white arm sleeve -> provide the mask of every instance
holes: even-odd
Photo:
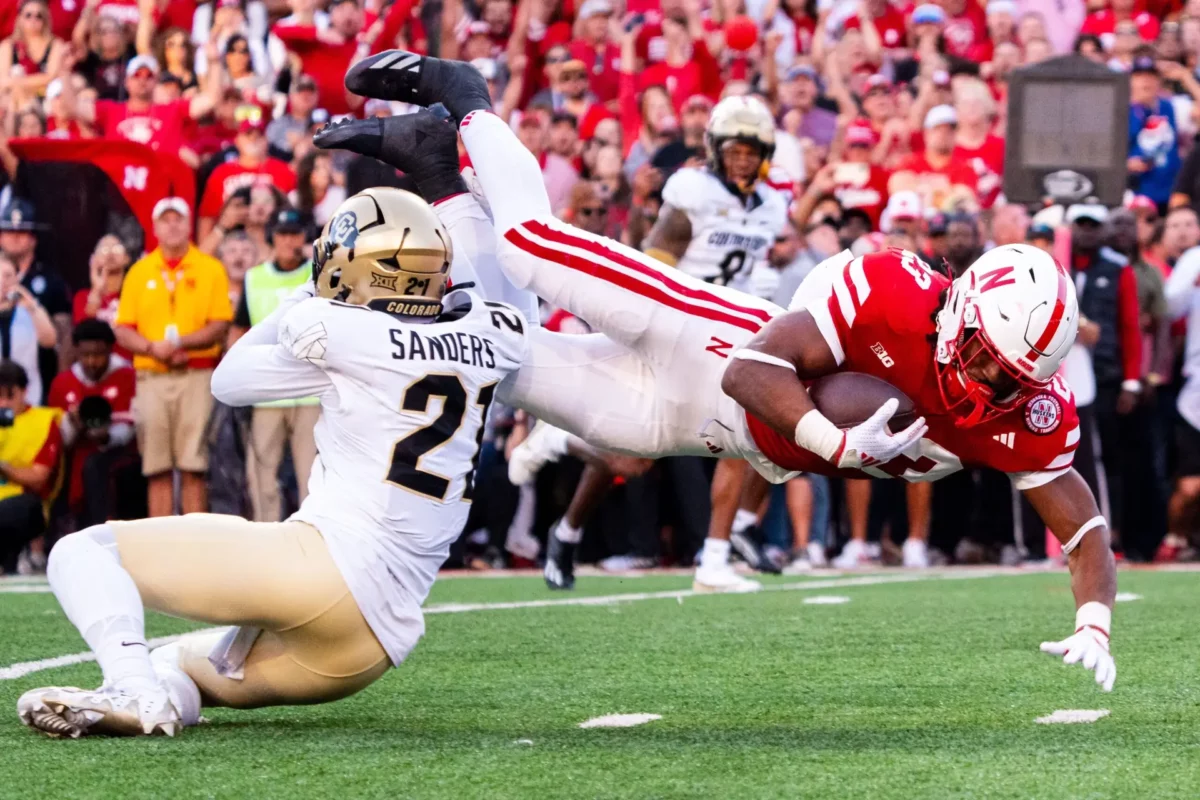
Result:
[[[247,341],[248,335],[237,342],[224,357],[213,373],[211,387],[213,395],[223,403],[233,406],[243,406],[276,400],[297,399],[319,395],[332,387],[332,383],[323,370],[308,362],[297,359],[280,344],[256,344]]]
[[[1166,281],[1164,291],[1168,307],[1168,315],[1173,320],[1183,317],[1189,312],[1196,281],[1200,274],[1200,251],[1194,248],[1185,252]]]
[[[314,296],[314,289],[310,282],[303,286],[299,287],[290,295],[282,300],[279,304],[268,316],[252,327],[239,339],[238,344],[245,343],[252,345],[274,344],[278,342],[278,329],[280,321],[287,312],[298,303]]]

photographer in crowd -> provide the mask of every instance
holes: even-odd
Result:
[[[60,410],[32,406],[25,400],[29,379],[25,369],[11,360],[0,361],[0,569],[12,572],[17,557],[27,544],[44,533],[50,505],[58,487],[62,441],[58,423]]]

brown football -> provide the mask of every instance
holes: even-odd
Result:
[[[889,399],[896,398],[899,402],[897,413],[890,419],[889,427],[894,433],[904,429],[916,419],[914,403],[902,392],[884,380],[863,373],[845,372],[833,374],[817,379],[808,386],[808,391],[819,411],[841,429],[848,429],[865,421]]]

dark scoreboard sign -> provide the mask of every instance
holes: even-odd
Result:
[[[1039,203],[1048,197],[1065,203],[1092,197],[1108,206],[1120,205],[1126,185],[1128,136],[1129,76],[1072,54],[1014,71],[1009,79],[1006,162],[1004,173],[1004,194],[1010,202]]]

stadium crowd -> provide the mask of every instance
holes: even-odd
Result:
[[[0,571],[37,570],[54,536],[106,519],[209,510],[277,521],[302,499],[314,452],[315,400],[235,410],[213,403],[207,381],[223,350],[310,276],[310,244],[343,198],[374,184],[408,187],[405,177],[371,159],[314,150],[310,134],[339,115],[388,116],[410,108],[347,94],[341,78],[356,60],[392,47],[471,61],[487,79],[499,113],[539,159],[555,211],[577,226],[638,246],[657,216],[664,181],[675,169],[704,162],[704,131],[714,103],[731,94],[755,94],[773,110],[779,128],[768,183],[791,195],[790,224],[779,235],[755,291],[785,306],[809,269],[844,247],[859,254],[893,246],[918,251],[935,268],[954,276],[991,245],[1026,242],[1053,252],[1074,274],[1083,312],[1077,346],[1063,369],[1079,405],[1084,434],[1075,463],[1097,493],[1126,559],[1190,558],[1200,494],[1200,376],[1200,305],[1191,298],[1200,273],[1200,9],[1199,0],[937,0],[581,0],[5,0],[0,6],[0,157],[7,179],[0,218]],[[757,528],[774,563],[825,562],[894,561],[905,538],[927,539],[937,560],[1014,563],[1048,556],[1043,528],[1003,475],[968,469],[934,485],[800,478],[775,489],[760,515],[739,516],[736,533]],[[1002,192],[1009,77],[1014,70],[1072,52],[1130,76],[1128,193],[1122,208],[1087,203],[1033,208],[1007,202]],[[585,535],[581,558],[614,569],[691,562],[708,527],[711,461],[673,457],[618,485]],[[519,414],[496,408],[490,422],[470,523],[451,561],[483,569],[531,562],[579,478],[579,464],[564,462],[521,489],[507,484],[504,455],[529,425]],[[140,213],[130,196],[101,203],[108,212],[92,237],[44,224],[57,211],[46,142],[89,144],[150,159],[147,174],[124,167],[125,184],[163,186]],[[158,171],[180,162],[196,185],[154,184]],[[545,324],[570,333],[583,323],[545,308]]]

